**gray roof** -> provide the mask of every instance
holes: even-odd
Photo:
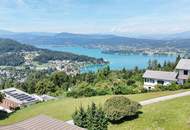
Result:
[[[176,72],[172,72],[160,71],[146,70],[146,71],[143,76],[143,78],[148,78],[152,79],[165,80],[172,81],[176,81],[177,73]]]
[[[178,63],[176,67],[176,69],[190,70],[190,59],[181,59]]]
[[[72,125],[62,121],[54,119],[44,115],[40,115],[35,117],[34,117],[18,123],[12,124],[14,125],[4,126],[0,127],[0,130],[86,130],[84,129],[74,125]]]

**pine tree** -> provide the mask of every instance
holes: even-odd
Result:
[[[88,130],[107,130],[108,121],[106,117],[105,118],[105,114],[100,106],[100,108],[97,108],[96,106],[94,102],[93,104],[92,102],[91,107],[88,107],[87,114],[88,126]]]
[[[87,117],[86,113],[83,108],[82,106],[78,109],[80,110],[76,110],[72,117],[73,117],[74,123],[78,126],[83,128],[87,128]]]
[[[89,105],[88,108],[86,112],[84,110],[82,106],[81,106],[79,110],[76,110],[72,117],[73,117],[73,118],[75,125],[79,126],[80,127],[87,128],[89,130],[107,130],[108,122],[108,121],[104,112],[102,108],[100,107],[96,107],[95,103],[92,103],[90,107]]]

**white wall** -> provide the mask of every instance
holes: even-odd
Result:
[[[178,70],[176,71],[180,74],[178,75],[182,75],[183,77],[184,73],[184,70]],[[190,76],[190,69],[188,72],[188,76]]]
[[[154,82],[155,83],[145,82],[145,79],[144,82],[144,88],[147,89],[154,89],[157,84],[158,86],[158,80],[154,79],[153,78]],[[172,82],[173,81],[168,81],[164,80],[164,82],[163,86],[166,86],[171,84]],[[163,81],[163,80],[162,79],[162,81]]]
[[[179,76],[187,76],[185,75],[184,74],[184,70],[175,70],[178,72]],[[178,81],[178,84],[183,85],[184,84],[184,80],[182,79],[178,79],[177,83]],[[190,69],[188,72],[188,76],[190,77]]]

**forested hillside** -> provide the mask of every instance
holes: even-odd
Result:
[[[36,52],[39,54],[33,60],[42,63],[46,63],[51,60],[67,60],[79,62],[88,62],[97,64],[101,64],[104,63],[103,59],[97,59],[95,58],[82,55],[77,55],[72,53],[64,52],[52,51],[44,49],[40,49],[30,45],[22,44],[16,41],[9,39],[0,39],[0,65],[3,66],[17,66],[22,64],[23,62],[24,64],[24,58],[23,54],[29,52]]]

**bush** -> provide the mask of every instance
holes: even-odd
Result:
[[[0,120],[2,120],[8,117],[10,115],[5,111],[0,110]]]
[[[72,117],[75,124],[76,125],[83,128],[87,128],[88,124],[87,126],[87,115],[82,106],[78,109],[80,110],[76,110]]]
[[[109,88],[96,88],[96,91],[97,95],[104,95],[111,94],[111,89]]]
[[[112,90],[113,94],[120,95],[133,94],[138,93],[136,89],[135,88],[137,87],[131,86],[125,86],[127,85],[123,86],[120,85],[112,87]]]
[[[76,88],[72,90],[69,92],[67,92],[67,96],[70,97],[78,98],[79,97],[87,97],[96,96],[97,94],[96,90],[92,88],[87,86],[88,87],[80,88]]]
[[[128,86],[135,84],[135,80],[130,79],[128,80],[127,81],[127,85],[130,85]]]
[[[181,86],[177,84],[174,82],[173,81],[170,85],[162,86],[164,85],[159,85],[157,86],[157,90],[159,90],[159,89],[163,91],[166,90],[173,91],[181,89]]]
[[[188,81],[183,85],[185,86],[181,86],[185,89],[186,89],[190,88],[190,79],[188,79]]]
[[[104,110],[108,119],[112,122],[116,122],[122,120],[123,118],[133,116],[137,114],[138,110],[142,107],[139,103],[132,101],[129,99],[123,96],[114,96],[116,97],[109,98],[104,104]]]
[[[73,118],[75,125],[80,126],[78,127],[88,128],[88,130],[107,130],[108,122],[108,121],[101,107],[97,108],[95,104],[93,103],[92,102],[91,106],[88,107],[87,111],[84,111],[84,108],[81,106],[79,110],[76,110],[72,117],[73,117]]]

